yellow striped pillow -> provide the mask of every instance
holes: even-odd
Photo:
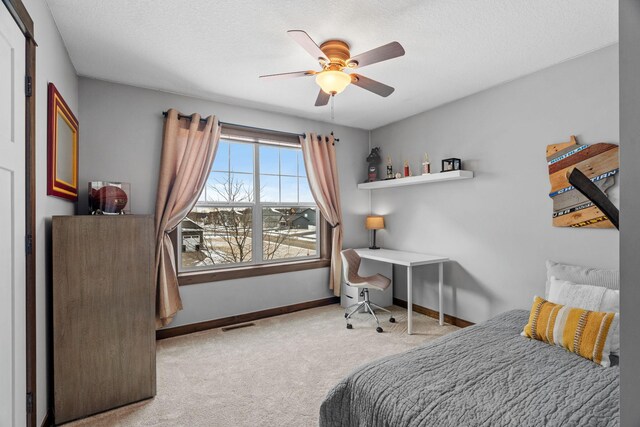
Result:
[[[619,320],[619,314],[611,312],[599,312],[569,307],[549,302],[542,298],[535,296],[529,319],[521,335],[562,347],[587,359],[606,367],[611,366],[609,357],[613,332],[617,328]]]

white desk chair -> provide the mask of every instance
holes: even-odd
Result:
[[[364,277],[358,275],[361,259],[355,250],[351,249],[346,249],[341,252],[341,256],[343,261],[343,269],[345,280],[347,285],[362,289],[360,295],[364,296],[364,300],[350,306],[345,309],[345,316],[347,324],[347,329],[352,329],[352,325],[349,321],[352,315],[364,308],[366,312],[370,313],[376,321],[377,325],[376,331],[380,333],[384,330],[379,326],[379,321],[374,311],[374,307],[385,312],[390,313],[390,311],[371,302],[369,298],[369,288],[375,289],[383,291],[389,287],[391,280],[383,275],[379,274]],[[389,322],[395,323],[395,320],[391,314]],[[351,312],[347,314],[347,310],[355,307]]]

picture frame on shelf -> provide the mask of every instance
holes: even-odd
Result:
[[[460,170],[462,169],[462,163],[460,159],[458,158],[450,158],[446,159],[443,159],[441,163],[441,172],[446,172]]]

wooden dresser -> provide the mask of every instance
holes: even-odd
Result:
[[[153,217],[136,215],[106,216],[53,216],[52,231],[52,258],[53,280],[52,284],[54,417],[56,425],[154,396],[156,392],[154,250]]]

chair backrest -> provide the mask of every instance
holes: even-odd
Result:
[[[354,249],[346,249],[341,252],[341,256],[343,261],[343,270],[345,279],[347,283],[356,283],[362,280],[358,273],[359,267],[361,262],[361,258]]]

